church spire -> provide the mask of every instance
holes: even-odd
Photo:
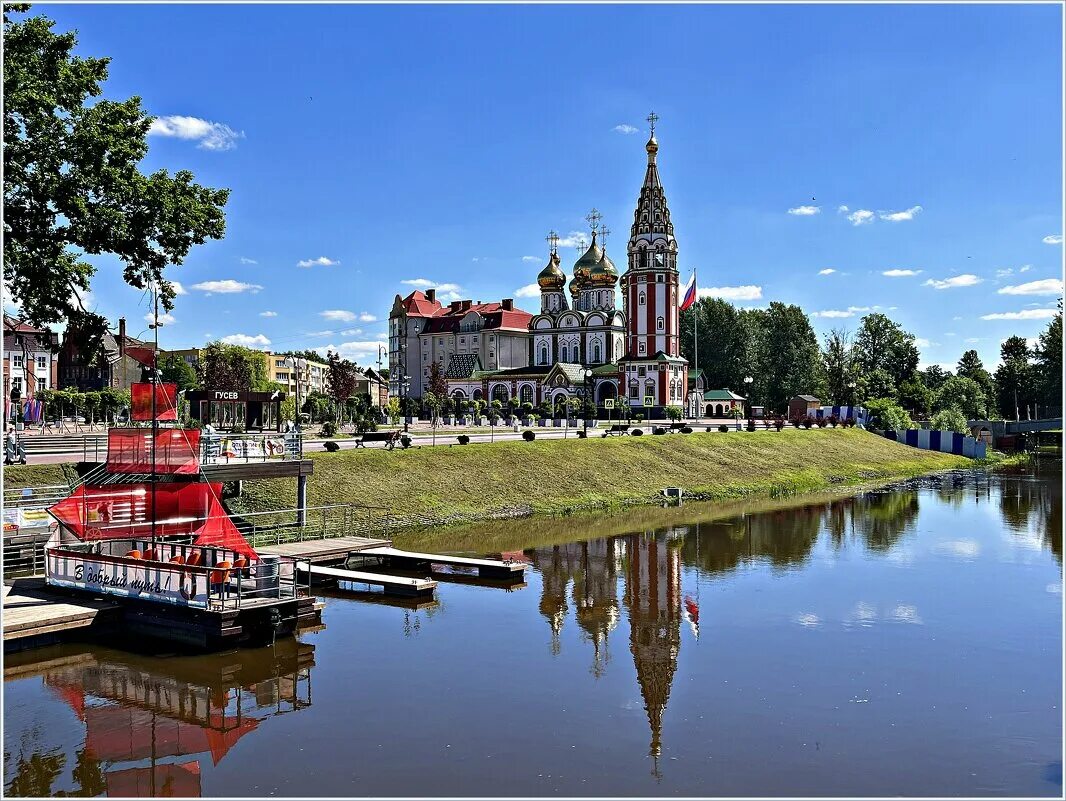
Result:
[[[665,195],[657,168],[657,155],[659,147],[655,134],[655,125],[659,118],[653,111],[647,118],[650,128],[650,137],[646,145],[648,160],[644,181],[635,211],[630,243],[631,250],[642,239],[649,245],[657,240],[666,240],[667,248],[676,252],[676,245],[673,228]]]

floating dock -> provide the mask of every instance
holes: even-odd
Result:
[[[356,554],[357,557],[381,557],[384,561],[382,566],[417,570],[422,568],[432,573],[435,565],[472,569],[476,570],[478,577],[488,579],[520,580],[524,577],[525,564],[520,562],[413,552],[405,551],[388,546],[374,546],[363,549]]]
[[[416,578],[396,576],[317,565],[306,562],[297,562],[297,570],[314,578],[318,578],[374,586],[380,586],[385,593],[423,599],[432,598],[437,582],[431,579]]]
[[[4,651],[9,652],[59,642],[90,627],[98,629],[117,623],[122,617],[118,602],[102,599],[74,596],[53,591],[47,587],[43,578],[25,578],[3,585],[3,633]]]

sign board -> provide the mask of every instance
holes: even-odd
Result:
[[[160,565],[145,566],[108,560],[99,557],[50,553],[47,573],[49,585],[88,590],[102,594],[138,598],[159,602],[190,606],[206,606],[208,599],[207,573]]]
[[[651,407],[655,405],[655,401],[654,396],[650,395],[646,395],[644,398],[644,407]]]
[[[227,438],[222,441],[220,456],[232,458],[258,458],[281,457],[285,456],[285,441],[283,436],[275,437],[253,438],[246,439],[240,438]]]
[[[17,507],[5,506],[3,513],[4,530],[8,531],[14,528],[30,528],[41,527],[46,528],[51,524],[52,520],[48,514],[46,506],[25,506]]]
[[[604,409],[611,409],[615,408],[615,403],[614,399],[604,399]]]

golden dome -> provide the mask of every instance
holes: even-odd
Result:
[[[618,279],[618,273],[614,264],[609,258],[604,250],[600,261],[594,266],[590,272],[589,280],[594,284],[599,285],[613,285]]]
[[[653,132],[646,145],[646,150],[650,156],[654,156],[658,150],[658,144]]]
[[[599,263],[602,258],[602,251],[596,241],[596,232],[593,230],[592,239],[592,243],[584,254],[575,263],[573,271],[574,280],[580,284],[585,283],[589,278],[592,269]],[[571,285],[573,288],[573,281]]]
[[[566,280],[565,276],[560,267],[560,260],[557,254],[553,252],[550,257],[547,265],[539,274],[537,279],[539,286],[543,289],[550,289],[557,290],[561,289],[565,286]]]

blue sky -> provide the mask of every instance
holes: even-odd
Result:
[[[678,239],[684,281],[695,266],[701,289],[716,288],[746,307],[778,300],[802,305],[820,334],[840,325],[855,330],[864,309],[879,307],[920,338],[923,363],[952,364],[971,346],[994,365],[1002,338],[1015,333],[1035,337],[1062,291],[1062,6],[455,6],[41,6],[61,29],[78,28],[81,54],[113,57],[107,96],[141,95],[148,112],[162,117],[143,168],[191,169],[202,183],[232,188],[226,237],[196,249],[171,275],[185,289],[161,338],[164,347],[187,347],[223,336],[280,349],[336,346],[363,363],[373,363],[393,297],[423,278],[478,301],[510,296],[533,281],[546,260],[545,233],[582,231],[588,208],[596,206],[612,231],[607,248],[620,266],[645,163],[646,114],[657,111],[660,167]],[[148,305],[102,257],[92,299],[112,320],[125,313],[135,334]],[[564,270],[579,255],[563,249]],[[519,297],[522,306],[535,309],[537,297]]]

